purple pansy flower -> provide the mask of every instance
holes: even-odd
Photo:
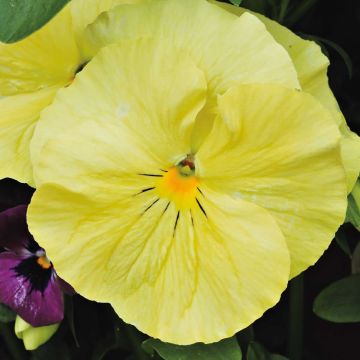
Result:
[[[0,302],[8,306],[27,322],[33,326],[43,326],[53,324],[61,321],[64,316],[64,299],[63,292],[73,292],[72,287],[58,277],[52,264],[47,258],[44,249],[40,247],[29,232],[26,221],[26,217],[27,205],[20,205],[4,211],[0,213],[0,247],[2,250],[0,253]]]

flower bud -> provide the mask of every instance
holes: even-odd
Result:
[[[18,338],[23,340],[24,345],[26,350],[34,350],[49,340],[52,336],[57,330],[60,324],[58,323],[46,326],[37,327],[33,327],[19,316],[17,315],[15,323],[15,333]]]

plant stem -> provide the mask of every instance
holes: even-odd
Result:
[[[277,19],[279,23],[283,23],[284,19],[286,15],[289,3],[289,0],[282,0],[280,6],[280,10],[279,12],[278,19]]]
[[[251,325],[241,331],[237,334],[237,338],[241,348],[246,353],[249,343],[255,339],[253,326]]]
[[[129,325],[125,325],[124,328],[131,345],[134,352],[135,358],[139,360],[148,360],[148,357],[144,351],[143,351],[141,346],[142,340],[137,331],[133,326]]]
[[[304,302],[304,277],[302,273],[298,276],[290,281],[289,289],[290,293],[289,310],[289,323],[288,346],[288,355],[289,359],[294,360],[301,360],[303,351],[303,324]]]
[[[14,360],[23,360],[28,358],[27,354],[23,347],[22,343],[15,336],[15,335],[13,327],[13,323],[5,323],[7,324],[2,323],[1,325],[0,323],[0,335],[11,356]]]

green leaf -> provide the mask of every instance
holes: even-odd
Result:
[[[93,360],[103,360],[109,352],[119,347],[118,344],[117,340],[113,332],[111,332],[101,337],[97,343],[94,351],[91,358]]]
[[[360,275],[354,275],[340,280],[332,284],[323,290],[316,298],[313,307],[313,311],[320,317],[326,320],[339,323],[347,323],[360,322]]]
[[[277,354],[271,354],[264,346],[259,343],[255,342],[251,342],[248,347],[247,354],[247,360],[287,360],[287,358],[281,355]]]
[[[242,355],[241,350],[234,336],[232,337],[213,344],[203,344],[199,343],[187,346],[181,346],[162,342],[156,339],[149,339],[143,342],[143,349],[151,355],[154,349],[164,360],[242,360]]]
[[[37,30],[45,24],[57,13],[58,13],[69,0],[0,0],[0,41],[7,43],[15,42],[22,39]]]
[[[5,323],[11,322],[15,320],[16,316],[16,315],[10,308],[5,305],[0,303],[0,322]]]
[[[351,250],[347,239],[346,236],[345,232],[341,227],[337,232],[335,236],[336,243],[338,244],[338,245],[343,251],[346,254],[350,257],[352,256]]]
[[[348,197],[348,205],[346,217],[346,221],[351,223],[356,229],[360,231],[360,210],[352,194],[351,193]]]
[[[233,5],[240,6],[240,4],[241,4],[243,0],[230,0],[230,1]]]
[[[243,7],[252,11],[257,12],[266,16],[268,8],[269,7],[267,2],[262,0],[243,0],[241,3],[242,7]]]
[[[358,242],[352,255],[352,274],[360,274],[360,242]]]
[[[288,12],[285,23],[287,27],[290,27],[297,23],[297,22],[311,10],[311,8],[315,6],[318,1],[319,0],[301,0],[303,1],[293,2],[293,7]]]
[[[281,0],[280,5],[279,15],[278,16],[277,21],[281,23],[283,22],[286,15],[288,9],[289,3],[290,0]]]
[[[353,188],[351,193],[348,197],[348,205],[346,217],[346,222],[351,222],[354,227],[356,227],[360,232],[360,180],[357,180],[357,181]]]

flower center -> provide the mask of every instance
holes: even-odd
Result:
[[[48,269],[52,267],[52,265],[50,261],[49,260],[46,255],[43,255],[37,258],[37,264],[41,266],[41,268],[46,269]]]
[[[156,189],[160,197],[169,199],[170,201],[174,202],[178,210],[182,210],[191,208],[195,202],[197,189],[200,180],[195,175],[195,167],[193,155],[189,155],[177,165],[168,169],[164,176],[159,179]]]

